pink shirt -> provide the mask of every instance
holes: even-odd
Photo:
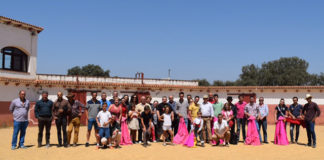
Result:
[[[244,109],[247,103],[244,101],[243,102],[241,105],[238,101],[236,104],[235,104],[237,108],[237,116],[235,117],[242,119],[240,118],[244,118]]]

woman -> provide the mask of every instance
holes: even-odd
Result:
[[[121,109],[121,133],[122,131],[121,136],[121,140],[120,144],[123,145],[125,145],[132,144],[132,143],[128,129],[127,121],[128,115],[128,111],[126,102],[127,100],[124,95],[124,97],[121,100],[121,102],[119,106]]]
[[[138,103],[138,98],[136,94],[135,94],[131,96],[130,104],[128,109],[131,110],[131,107],[134,103],[135,107]]]
[[[117,122],[120,123],[122,116],[122,109],[120,105],[119,104],[119,99],[117,96],[114,100],[114,104],[111,105],[108,110],[111,114],[111,115],[115,115],[117,119]]]
[[[128,126],[131,131],[131,138],[134,145],[136,142],[136,133],[139,128],[139,122],[137,118],[139,117],[139,113],[136,111],[135,110],[135,105],[134,102],[131,106],[131,110],[128,113],[129,119],[130,117],[130,121],[128,125]]]
[[[287,145],[289,144],[286,132],[286,127],[287,123],[285,119],[288,117],[288,108],[285,104],[285,102],[283,98],[282,98],[278,106],[276,106],[275,111],[275,121],[276,125],[275,136],[274,143],[278,145]]]
[[[230,128],[232,127],[234,123],[234,119],[233,112],[229,103],[225,103],[225,104],[221,113],[222,113],[223,117],[224,120],[227,121],[228,124]]]

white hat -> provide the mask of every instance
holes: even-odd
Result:
[[[306,94],[306,99],[312,98],[312,95],[310,94]]]
[[[103,137],[102,139],[101,137],[101,143],[106,143],[107,142],[107,138]]]

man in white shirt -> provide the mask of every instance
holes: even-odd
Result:
[[[223,118],[222,114],[219,114],[218,117],[218,121],[215,122],[214,125],[215,134],[212,137],[212,139],[216,141],[216,145],[219,145],[219,140],[221,139],[225,140],[225,146],[228,146],[230,138],[230,133],[229,128],[227,122],[223,120]]]
[[[211,143],[212,134],[211,133],[211,121],[214,114],[213,107],[213,105],[209,102],[208,101],[209,98],[208,95],[204,95],[203,99],[203,103],[200,104],[200,109],[202,114],[203,124],[203,137],[205,142],[210,143]],[[208,138],[206,138],[206,137],[206,130],[207,128]]]

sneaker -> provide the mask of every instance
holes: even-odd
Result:
[[[50,144],[46,144],[46,146],[45,146],[47,149],[50,148]]]
[[[147,142],[146,144],[150,144],[152,142],[148,141]]]
[[[139,144],[143,144],[142,141],[138,141]]]
[[[24,149],[27,149],[27,147],[23,145],[18,148]]]
[[[163,146],[166,146],[168,144],[164,143],[163,142]]]
[[[227,142],[226,141],[225,146],[229,146],[229,143]]]
[[[68,144],[66,144],[65,143],[64,148],[68,148]]]
[[[76,147],[78,145],[74,143],[73,146],[74,147]]]
[[[307,146],[311,146],[311,143],[308,143]]]
[[[154,140],[153,143],[156,143],[158,141]]]
[[[12,145],[11,150],[15,150],[16,148],[17,147],[13,146]]]
[[[86,141],[85,147],[89,147],[89,143],[87,142]]]
[[[201,147],[205,147],[204,143],[201,143]]]
[[[39,148],[43,145],[40,144],[38,144],[38,148]]]
[[[313,144],[312,148],[316,148],[316,144]]]

